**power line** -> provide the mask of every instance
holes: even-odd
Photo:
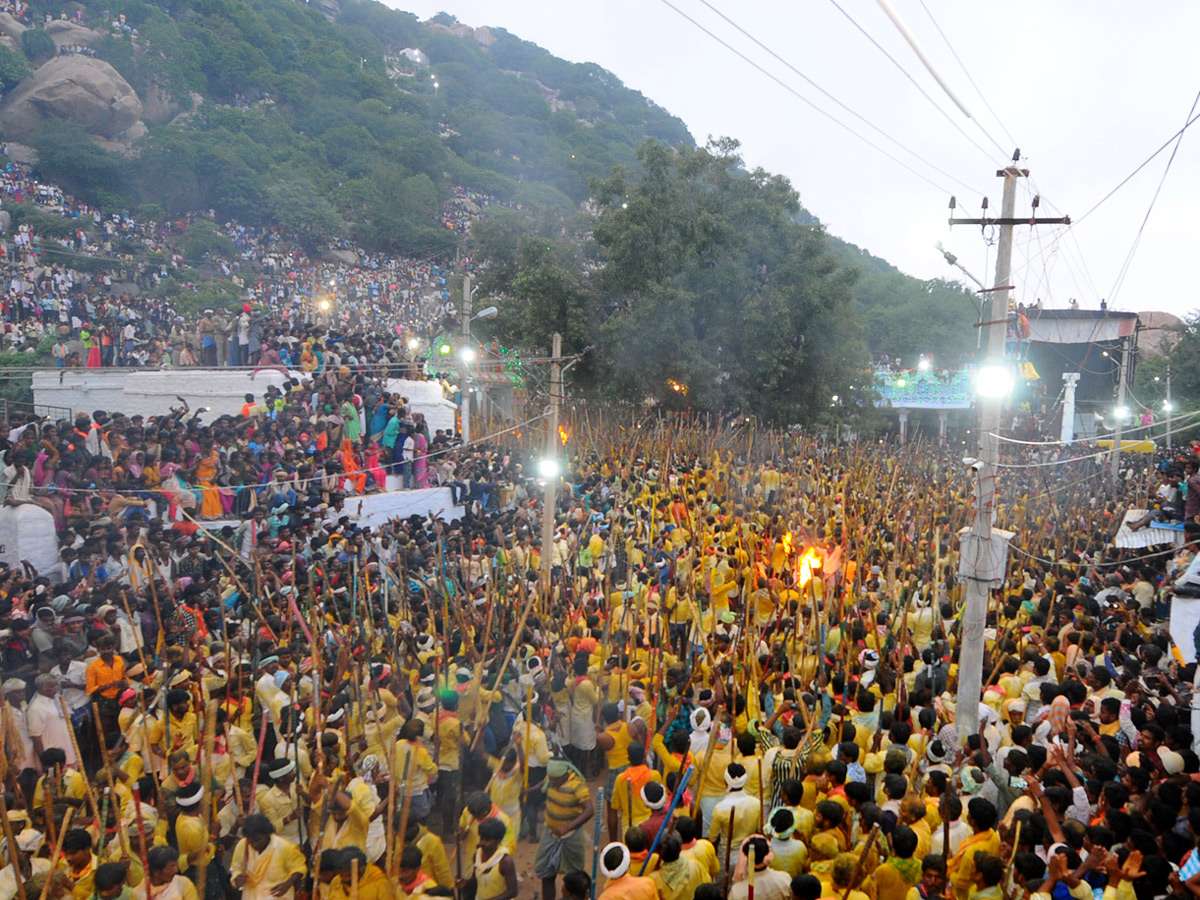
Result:
[[[680,9],[668,0],[659,1],[725,48],[817,112],[921,180],[943,193],[954,193],[944,186],[939,184],[901,160],[818,106],[794,88]]]
[[[1200,115],[1192,115],[1186,122],[1184,126],[1172,135],[1157,149],[1090,209],[1078,218],[1073,220],[1073,226],[1077,225],[1093,213],[1150,163],[1174,141],[1178,139],[1195,122],[1200,119]]]
[[[837,98],[784,58],[726,15],[708,0],[699,0],[702,4],[740,33],[786,67],[795,74],[836,105],[935,171],[969,191],[977,190],[927,160]]]
[[[872,37],[836,0],[830,0],[833,6],[854,25],[856,29],[866,37],[868,41],[878,49],[914,86],[929,103],[970,143],[983,154],[990,162],[994,162],[991,152],[974,140],[934,99],[897,60]]]
[[[1158,198],[1182,141],[1183,133],[1182,130],[1176,139],[1170,156],[1128,254],[1109,294],[1110,299],[1114,298],[1124,281],[1140,243],[1144,230]],[[1200,102],[1200,93],[1199,91],[1193,101],[1187,117],[1185,121],[1190,120]]]
[[[973,78],[952,44],[929,9],[924,0],[919,0],[921,6],[973,88],[991,115],[1009,140],[1012,147],[1016,147],[1020,145],[998,116]],[[973,120],[984,134],[1001,153],[1005,152],[1003,148],[992,136],[978,119],[973,117]]]

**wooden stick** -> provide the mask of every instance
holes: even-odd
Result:
[[[83,759],[71,720],[70,714],[64,697],[60,694],[58,698],[60,708],[63,713],[71,744],[77,759],[82,775]],[[100,818],[99,808],[92,785],[85,775],[85,786],[90,807],[99,828],[103,831],[104,825]]]
[[[20,900],[27,900],[23,875],[21,871],[19,850],[13,832],[11,823],[8,816],[8,810],[4,795],[4,791],[0,789],[0,818],[6,843],[8,861],[12,867],[17,888],[17,895]]]
[[[870,853],[880,831],[880,826],[877,822],[872,828],[864,845],[863,851],[859,856],[849,884],[840,899],[846,900],[863,876],[867,857]]]
[[[63,839],[69,827],[74,811],[74,807],[68,807],[65,812],[64,817],[58,832],[58,837],[51,856],[49,874],[45,881],[39,900],[47,900],[53,881],[53,874],[57,869],[57,864],[61,854]],[[148,869],[145,877],[148,877]]]

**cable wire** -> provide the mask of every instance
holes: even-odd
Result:
[[[983,154],[988,161],[994,163],[995,159],[989,151],[972,138],[949,113],[940,106],[934,99],[896,59],[885,49],[835,0],[830,0],[833,6],[854,25],[857,30],[861,33],[911,82],[926,100],[970,143]]]
[[[956,61],[986,108],[1009,140],[1012,147],[1017,148],[1019,144],[998,116],[973,78],[946,35],[924,1],[919,0],[921,6]],[[1006,152],[1000,144],[991,135],[977,118],[973,118],[980,129],[998,150],[1002,153]]]
[[[978,190],[930,162],[834,96],[799,69],[722,12],[708,0],[699,0],[703,5],[745,37],[783,65],[836,105],[865,124],[900,148],[943,176],[969,191]]]
[[[1110,301],[1114,298],[1123,284],[1138,248],[1145,228],[1182,142],[1183,132],[1181,131],[1176,139],[1170,156],[1134,240],[1129,252],[1109,294]],[[1192,103],[1191,107],[1185,121],[1190,120],[1200,102],[1200,92],[1198,92]]]
[[[668,0],[659,1],[725,48],[817,112],[921,180],[941,192],[952,194],[945,186],[939,184],[882,148],[814,103],[790,85],[733,46]]]

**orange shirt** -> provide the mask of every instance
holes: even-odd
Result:
[[[120,656],[114,654],[112,665],[106,664],[102,657],[95,660],[88,665],[86,671],[86,691],[89,696],[93,695],[99,686],[123,679],[125,675],[125,660]],[[100,692],[100,696],[110,699],[116,699],[121,688],[114,685]]]

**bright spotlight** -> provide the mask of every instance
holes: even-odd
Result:
[[[1173,405],[1171,402],[1164,400],[1162,406],[1163,410],[1170,413],[1173,409]]]
[[[473,361],[475,357],[475,353],[471,348],[467,348],[461,351],[461,357],[463,361],[469,363]]]
[[[1113,409],[1113,416],[1119,421],[1124,422],[1130,418],[1130,411],[1127,407],[1119,406]]]
[[[556,477],[559,473],[559,466],[557,461],[553,459],[543,459],[538,462],[538,472],[541,477],[549,479]]]
[[[926,358],[921,358],[918,364],[918,369],[923,372],[928,372],[931,368],[931,362]]]
[[[321,300],[319,304],[319,308],[323,311],[328,311],[330,308],[330,303],[327,299],[325,300]]]
[[[448,344],[442,344],[439,348],[439,353],[446,355],[450,353],[451,349]]]
[[[1012,390],[1014,378],[1011,368],[995,363],[983,365],[977,372],[975,388],[977,394],[981,397],[992,399],[999,399],[1007,396]]]
[[[416,350],[419,346],[419,341],[414,338],[408,341],[408,347],[413,350]]]

